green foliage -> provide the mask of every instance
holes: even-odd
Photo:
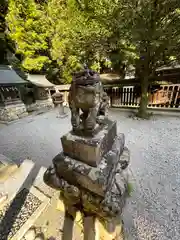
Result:
[[[64,76],[66,82],[71,81],[71,73],[81,68],[84,63],[86,63],[91,67],[99,71],[100,69],[100,61],[104,58],[104,54],[102,45],[100,41],[105,37],[108,33],[107,29],[103,29],[101,25],[96,20],[89,18],[88,14],[80,9],[77,4],[75,0],[70,0],[63,4],[59,4],[55,1],[49,1],[48,8],[49,18],[53,19],[53,23],[55,23],[55,30],[52,36],[51,40],[52,44],[51,53],[53,60],[56,60],[63,73],[63,78]]]
[[[73,72],[82,68],[84,63],[97,71],[101,71],[102,65],[111,67],[119,74],[124,75],[129,66],[134,65],[139,79],[147,79],[152,75],[158,67],[171,61],[180,59],[179,49],[180,41],[180,0],[91,0],[52,0],[46,1],[24,0],[9,0],[8,14],[6,18],[9,30],[9,36],[16,44],[17,52],[23,56],[22,66],[29,71],[39,71],[43,70],[50,71],[54,68],[59,70],[60,77],[64,82],[69,83]]]
[[[6,41],[6,37],[5,33],[6,27],[5,17],[7,12],[7,2],[5,0],[1,0],[0,9],[0,64],[2,64],[6,63],[6,58],[5,58],[7,46]]]
[[[9,8],[7,17],[7,21],[9,29],[9,36],[16,43],[17,53],[20,53],[23,57],[22,66],[28,71],[39,71],[53,67],[55,61],[61,73],[61,78],[63,78],[66,83],[71,81],[72,72],[82,68],[84,63],[96,70],[101,71],[101,63],[109,56],[108,51],[108,39],[111,35],[110,29],[92,16],[92,11],[95,8],[97,17],[104,13],[106,6],[102,4],[101,8],[96,1],[92,2],[89,7],[91,11],[87,11],[75,0],[62,1],[56,0],[52,0],[37,4],[34,0],[16,0],[18,1],[9,0]],[[111,9],[109,4],[107,9]],[[97,11],[97,6],[99,10]]]
[[[148,85],[149,78],[153,76],[157,68],[163,65],[167,64],[172,61],[172,56],[178,56],[177,46],[179,46],[180,32],[180,16],[179,11],[180,5],[180,1],[176,0],[154,0],[134,1],[128,0],[124,3],[127,7],[123,14],[126,15],[127,20],[126,23],[128,27],[129,31],[129,35],[130,43],[135,46],[136,53],[138,57],[135,64],[136,68],[136,73],[140,80],[141,84],[142,93],[139,111],[138,115],[143,117],[148,115],[147,112],[147,106],[146,99],[142,96],[147,95]]]
[[[10,0],[9,3],[7,18],[6,18],[8,25],[9,31],[9,35],[16,44],[17,49],[17,53],[22,54],[24,59],[22,63],[23,67],[27,70],[36,70],[34,71],[42,70],[45,64],[49,63],[50,60],[47,53],[48,49],[47,34],[47,29],[42,20],[42,15],[45,13],[40,9],[38,7],[33,0],[21,0],[13,1],[15,0]]]
[[[63,79],[65,79],[64,83],[70,83],[72,79],[72,73],[75,71],[81,70],[82,68],[82,66],[77,58],[78,57],[74,55],[74,56],[72,55],[68,57],[66,63],[62,68],[63,73],[62,75]]]
[[[142,88],[142,95],[147,94],[147,91],[149,78],[153,76],[157,68],[172,61],[172,59],[179,59],[179,51],[178,51],[180,40],[180,0],[134,0],[136,1],[128,0],[109,0],[108,5],[106,0],[97,1],[93,0],[90,4],[91,8],[94,2],[96,3],[95,8],[96,19],[108,27],[111,31],[111,35],[109,39],[109,52],[111,53],[110,58],[115,68],[124,64],[126,69],[129,64],[133,64],[136,69],[136,74],[140,80]],[[147,115],[147,105],[144,101],[146,99],[142,97],[141,100],[139,115]],[[110,3],[111,9],[109,10],[102,8],[104,11],[99,11],[100,6],[108,6]],[[98,9],[98,2],[101,2]],[[104,18],[107,21],[103,21]]]
[[[126,4],[129,6],[129,10],[126,12],[127,16],[132,16],[129,21],[130,29],[131,42],[136,46],[136,50],[138,57],[140,60],[140,65],[143,65],[148,75],[153,74],[156,69],[164,63],[168,63],[172,54],[175,49],[180,38],[180,16],[177,11],[180,6],[180,2],[177,0],[169,1],[171,0],[148,0],[136,2],[128,0]]]
[[[46,56],[36,56],[29,54],[31,55],[27,55],[22,63],[22,64],[25,69],[32,70],[40,70],[44,68],[42,67],[46,66],[44,65],[50,63],[50,61],[48,57]]]

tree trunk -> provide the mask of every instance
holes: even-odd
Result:
[[[148,76],[142,76],[140,80],[141,84],[141,95],[140,106],[138,111],[137,116],[144,119],[148,119],[149,116],[147,111],[148,101]]]

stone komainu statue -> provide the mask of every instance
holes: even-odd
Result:
[[[71,110],[73,131],[70,131],[61,137],[63,151],[53,159],[53,165],[47,169],[44,175],[44,181],[51,187],[61,191],[61,198],[66,206],[66,210],[70,210],[69,214],[72,214],[72,209],[83,212],[83,215],[96,217],[101,220],[106,229],[110,230],[110,236],[108,231],[105,238],[104,231],[98,239],[110,239],[115,238],[120,235],[115,229],[118,224],[122,230],[122,224],[117,222],[125,204],[128,192],[128,176],[125,170],[129,163],[129,152],[125,145],[125,138],[124,134],[118,134],[116,121],[112,121],[107,117],[101,116],[106,114],[108,103],[108,98],[103,89],[99,76],[96,72],[89,70],[84,70],[74,75],[70,90],[69,99],[69,105]],[[88,239],[88,232],[84,239]],[[94,232],[95,227],[92,226]]]
[[[97,72],[87,69],[82,71],[81,71],[74,74],[72,82],[70,89],[68,100],[71,113],[71,123],[74,131],[79,130],[83,130],[89,132],[93,132],[96,126],[98,116],[102,115],[106,115],[109,103],[109,98],[103,89],[102,83],[101,83],[99,74]],[[80,116],[80,109],[83,112]]]

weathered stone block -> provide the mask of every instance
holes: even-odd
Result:
[[[80,186],[88,190],[97,194],[97,195],[104,196],[106,192],[110,184],[111,186],[112,179],[114,175],[122,152],[124,148],[125,139],[124,138],[124,134],[119,134],[115,139],[111,150],[107,153],[106,153],[97,167],[93,167],[85,163],[83,163],[66,155],[63,153],[58,154],[53,160],[53,163],[55,167],[57,175],[61,178],[65,179],[68,182],[76,186]]]
[[[25,105],[22,103],[15,103],[17,104],[12,104],[4,107],[0,107],[0,120],[3,121],[7,122],[19,119],[20,118],[28,115],[28,113],[27,113]]]
[[[130,160],[130,152],[128,148],[126,147],[124,147],[124,149],[121,156],[120,155],[120,159],[119,164],[122,166],[120,166],[122,170],[126,169],[128,167]]]
[[[31,112],[40,110],[53,108],[53,104],[52,99],[47,99],[45,100],[36,100],[36,102],[26,106],[27,110],[27,112]]]
[[[115,179],[113,179],[112,183],[107,190],[106,194],[103,196],[98,195],[95,193],[83,188],[80,186],[77,187],[68,182],[62,178],[59,178],[59,189],[61,192],[61,196],[60,196],[66,206],[70,206],[71,208],[76,207],[74,208],[79,208],[80,205],[83,210],[83,211],[94,215],[94,214],[99,216],[100,218],[107,219],[110,217],[114,217],[122,213],[122,210],[125,204],[125,201],[128,194],[127,189],[127,181],[120,175],[122,174],[115,173]],[[63,210],[62,206],[58,209]],[[49,172],[44,173],[48,175],[49,175]],[[53,176],[56,178],[56,175]]]
[[[61,140],[63,148],[64,154],[70,157],[81,161],[88,164],[88,165],[96,167],[100,162],[102,158],[107,152],[111,150],[115,138],[117,134],[116,132],[117,132],[116,122],[108,119],[106,119],[103,128],[93,137],[84,137],[75,135],[71,132],[70,132],[62,137]]]

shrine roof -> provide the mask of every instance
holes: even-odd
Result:
[[[22,84],[26,84],[27,82],[18,75],[11,67],[12,66],[6,65],[0,65],[0,85],[13,85]]]
[[[46,88],[55,86],[54,84],[50,82],[46,79],[45,75],[44,75],[28,74],[27,79],[28,81],[32,83],[32,84],[37,86],[40,87],[46,87]]]

